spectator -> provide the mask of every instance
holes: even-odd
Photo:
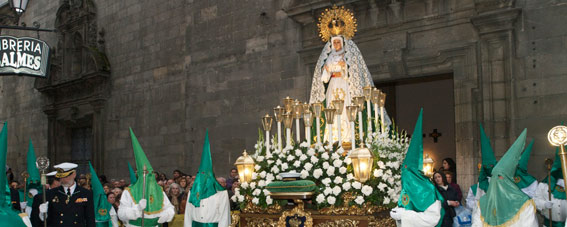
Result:
[[[184,177],[180,177],[179,179],[179,183],[178,183],[183,190],[186,191],[187,189],[188,184],[187,183],[187,179]]]
[[[166,181],[168,180],[165,174],[166,173],[162,173],[158,176],[160,176],[159,179],[159,180]]]
[[[456,170],[456,164],[453,159],[449,158],[445,158],[444,160],[443,158],[442,167],[438,170],[441,172],[448,171],[452,172],[454,177],[453,176],[454,183],[457,183],[457,175],[458,177]]]
[[[178,182],[179,178],[183,176],[184,174],[179,170],[177,169],[173,171],[173,178],[175,182]]]
[[[462,200],[462,192],[459,185],[453,182],[454,176],[454,174],[453,173],[449,171],[446,171],[444,172],[449,186],[453,188],[457,193],[457,201],[461,202]]]
[[[114,193],[116,197],[119,197],[122,193],[122,189],[118,187],[117,187],[113,189],[112,188],[112,193]]]
[[[113,179],[111,180],[114,188],[118,188],[122,185],[120,185],[120,181]]]
[[[116,202],[116,195],[113,193],[108,193],[107,195],[107,199],[110,204],[114,205]]]
[[[105,185],[104,183],[103,190],[104,188],[104,193],[106,194],[110,193],[113,188],[112,184],[108,183],[106,183]]]
[[[99,177],[99,181],[100,181],[102,185],[104,185],[108,183],[107,179],[105,175],[100,175]]]
[[[123,188],[127,187],[128,186],[125,180],[123,179],[122,179],[118,182],[120,182],[120,187]]]
[[[18,189],[19,183],[18,181],[12,181],[10,184],[10,188],[16,190]]]
[[[442,225],[441,227],[452,227],[453,223],[453,219],[456,215],[454,208],[459,206],[461,204],[457,200],[457,192],[451,187],[449,187],[446,177],[444,173],[439,171],[434,173],[433,177],[434,179],[434,183],[437,189],[441,194],[445,200],[442,205],[445,211],[443,218]]]
[[[227,183],[225,178],[223,177],[217,177],[216,179],[222,187],[226,189],[227,187]]]
[[[238,181],[239,175],[238,177],[238,172],[236,168],[232,168],[229,176],[227,180],[226,179],[227,185],[227,189],[231,190],[234,182]]]
[[[184,192],[180,185],[176,183],[172,183],[170,186],[170,190],[168,194],[168,197],[171,203],[174,207],[175,213],[178,214],[183,214],[185,213],[185,209],[186,197]]]

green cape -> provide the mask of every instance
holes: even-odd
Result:
[[[95,217],[97,227],[112,227],[112,224],[110,214],[110,210],[112,209],[112,205],[108,201],[102,185],[98,178],[98,176],[95,171],[90,162],[89,161],[89,165],[91,176],[91,184],[93,193],[93,197]]]
[[[522,154],[517,168],[515,174],[514,181],[520,189],[521,189],[525,188],[529,186],[535,181],[536,181],[536,178],[531,175],[527,172],[528,164],[534,142],[533,138],[530,143],[526,148]]]
[[[0,196],[0,226],[22,227],[26,227],[20,216],[13,210],[11,204],[10,197]],[[7,151],[7,123],[4,123],[3,129],[0,133],[0,167],[6,167]],[[10,194],[10,190],[6,187],[8,184],[6,174],[0,174],[0,195]]]
[[[208,130],[207,129],[202,153],[201,162],[194,182],[190,192],[189,202],[193,204],[196,207],[200,207],[200,201],[213,195],[220,191],[227,190],[221,186],[216,179],[213,171],[212,162],[210,151],[210,145],[209,141]]]
[[[32,142],[32,140],[30,139],[27,156],[27,171],[29,175],[26,185],[26,192],[24,192],[25,197],[24,198],[26,202],[27,200],[27,206],[32,207],[33,203],[33,198],[29,192],[30,189],[35,189],[38,191],[38,195],[42,191],[41,186],[41,182],[40,173],[37,167],[36,162],[36,157],[34,149]]]
[[[562,171],[561,166],[561,161],[559,155],[559,147],[556,149],[554,162],[551,169],[550,178],[550,184],[552,184],[547,186],[550,188],[553,195],[556,199],[564,200],[566,199],[566,195],[564,191],[565,190],[564,188],[557,185],[557,180],[559,179],[563,179]],[[548,183],[547,177],[541,182]]]
[[[478,180],[479,184],[479,188],[486,192],[488,188],[489,184],[488,177],[492,177],[492,170],[497,163],[492,147],[490,143],[490,140],[485,133],[483,126],[480,123],[481,146],[482,162],[482,166],[480,171]]]
[[[130,178],[130,183],[131,185],[135,184],[137,180],[137,176],[136,176],[135,172],[129,162],[127,164],[128,166]]]
[[[522,192],[514,182],[513,177],[525,144],[527,130],[525,128],[521,134],[508,150],[504,156],[500,160],[497,165],[493,168],[491,181],[488,189],[485,195],[480,198],[479,202],[479,206],[481,210],[481,218],[484,223],[494,226],[501,225],[509,221],[516,220],[517,216],[526,203],[530,198],[529,196]]]
[[[423,166],[422,116],[423,112],[422,108],[416,123],[407,153],[402,166],[401,181],[402,179],[402,189],[398,203],[398,207],[403,207],[407,210],[411,210],[419,212],[423,212],[424,211],[437,200],[439,200],[443,203],[444,199],[440,193],[429,179],[429,178],[425,176],[422,170]],[[440,219],[437,226],[441,226],[445,210],[442,207]]]
[[[161,212],[163,204],[163,189],[157,183],[154,173],[153,169],[131,128],[130,128],[130,132],[132,143],[136,164],[136,167],[138,172],[138,176],[144,176],[143,170],[145,165],[148,172],[146,175],[146,191],[145,198],[147,201],[147,206],[143,213],[152,214]],[[134,202],[136,205],[141,198],[142,200],[143,188],[143,184],[144,180],[139,180],[134,184],[130,185],[130,187],[126,188],[131,194]]]

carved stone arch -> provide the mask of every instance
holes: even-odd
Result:
[[[106,101],[110,92],[110,66],[105,52],[103,32],[98,30],[96,18],[97,8],[92,0],[62,0],[56,16],[57,44],[52,53],[51,59],[50,76],[46,79],[36,79],[35,87],[49,99],[43,109],[48,117],[48,156],[54,163],[66,161],[74,161],[80,163],[82,170],[86,169],[86,161],[90,160],[96,169],[103,174],[104,146],[103,140],[106,111]]]

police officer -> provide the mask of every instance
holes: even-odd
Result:
[[[95,222],[94,213],[93,196],[91,191],[77,185],[75,181],[77,164],[71,163],[62,163],[53,167],[57,170],[56,178],[60,180],[61,186],[46,191],[46,202],[39,206],[39,217],[43,222],[47,217],[47,226],[84,226],[95,227]]]

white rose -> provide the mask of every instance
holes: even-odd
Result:
[[[255,170],[257,171],[262,167],[260,165],[255,165]]]
[[[346,191],[350,190],[351,188],[351,183],[349,182],[345,182],[342,186],[343,190]]]
[[[337,159],[338,160],[333,161],[333,166],[335,166],[337,168],[341,167],[343,163],[342,161]]]
[[[380,169],[384,169],[385,168],[385,164],[381,161],[380,162],[379,160],[378,165]]]
[[[332,152],[331,158],[335,160],[340,158],[340,154],[339,156],[338,152],[334,152],[333,154]]]
[[[279,175],[277,175],[276,178],[278,180],[282,180],[283,178]]]
[[[264,179],[265,178],[267,173],[265,172],[267,171],[263,171],[259,174],[260,176],[260,177]]]
[[[302,151],[300,149],[296,149],[295,151],[295,155],[297,156],[301,156],[302,155]]]
[[[369,196],[373,191],[372,187],[368,186],[369,185],[364,185],[361,190],[361,191],[364,195]]]
[[[270,205],[273,203],[273,199],[269,196],[267,196],[266,198],[266,202],[269,206]]]
[[[331,165],[327,162],[323,162],[322,165],[323,169],[326,169]]]
[[[291,155],[290,154],[287,158],[287,161],[291,161],[295,159],[295,156]]]
[[[256,159],[256,161],[261,162],[264,160],[264,156],[258,156]]]
[[[395,184],[394,183],[394,178],[388,178],[388,183],[391,185]]]
[[[386,198],[388,197],[384,198],[383,204],[387,205],[388,204],[391,202],[390,199],[391,198]]]
[[[266,177],[266,181],[267,180],[273,181],[274,179],[274,175],[271,173],[267,173]]]
[[[306,142],[307,141],[303,142],[300,144],[300,147],[307,147],[310,145]]]
[[[270,165],[275,162],[273,160],[269,160],[267,161],[268,165]]]
[[[260,180],[258,183],[258,186],[261,187],[265,187],[266,185],[265,181],[264,180]]]
[[[362,186],[360,182],[356,181],[352,183],[352,187],[356,189],[360,189],[361,187]]]
[[[347,172],[347,168],[343,166],[339,168],[339,173],[341,174],[345,174]]]
[[[276,160],[276,165],[281,165],[282,163],[283,162],[279,159]]]
[[[352,173],[348,173],[350,174],[347,174],[347,180],[353,180],[354,178],[353,174]]]
[[[348,158],[345,158],[344,162],[348,165],[350,165],[352,161],[350,157],[346,157]]]
[[[243,190],[244,189],[248,188],[249,184],[246,182],[242,182],[240,186]]]
[[[380,191],[384,191],[384,190],[387,186],[387,185],[381,182],[380,182],[378,186],[377,186]]]
[[[273,158],[273,155],[270,153],[266,155],[266,158],[269,159]]]
[[[316,164],[317,163],[319,159],[315,156],[311,156],[310,161],[311,159],[311,163]]]
[[[336,201],[336,198],[332,196],[330,196],[327,198],[327,202],[331,205],[334,205]]]
[[[330,186],[328,185],[332,182],[330,178],[326,178],[322,180],[322,183],[326,186]]]
[[[253,196],[257,196],[260,195],[261,191],[260,189],[255,189],[252,193]]]
[[[379,169],[374,169],[374,174],[373,172],[374,177],[378,177],[377,178],[382,176],[383,174],[383,170]]]
[[[271,169],[271,172],[275,173],[273,174],[278,174],[280,171],[277,166],[273,166]]]
[[[238,196],[238,202],[243,202],[245,197],[243,195],[239,195],[241,196]]]
[[[323,172],[322,170],[318,168],[319,169],[315,169],[313,172],[313,177],[317,179],[318,179],[322,176]]]
[[[257,198],[253,198],[252,201],[254,204],[258,204],[259,203],[259,199]]]
[[[333,192],[332,188],[328,187],[326,187],[324,191],[323,190],[324,195],[328,195],[332,193]]]
[[[238,199],[236,194],[232,196],[231,199],[233,202],[237,202]]]
[[[324,202],[325,201],[325,197],[324,194],[319,194],[316,198],[316,202],[319,204]]]
[[[333,187],[333,191],[332,189],[334,195],[337,196],[341,193],[341,188],[338,186]]]
[[[334,171],[335,173],[335,167],[331,166],[330,165],[327,169],[326,173],[328,174],[326,175],[333,176],[335,175]]]
[[[305,170],[302,170],[301,173],[301,177],[300,175],[301,179],[304,179],[308,177],[309,176],[309,172]]]
[[[300,161],[303,161],[307,159],[307,156],[305,154],[301,154],[301,156],[299,158]]]
[[[305,163],[304,165],[304,169],[308,171],[310,171],[312,169],[313,165],[314,164],[309,163]]]
[[[265,189],[262,190],[262,191],[264,195],[269,196],[270,194],[269,190]]]
[[[251,182],[250,184],[250,188],[253,189],[257,188],[256,187],[256,182]]]
[[[323,152],[325,153],[322,153],[321,157],[326,160],[330,159],[329,158],[329,154],[327,152]]]
[[[259,175],[255,172],[253,172],[252,175],[252,179],[256,179],[258,176]]]
[[[287,170],[289,168],[287,163],[283,163],[281,166],[282,170],[283,171]]]
[[[391,176],[392,175],[392,171],[388,169],[387,171],[386,169],[386,175]]]
[[[315,154],[315,150],[311,148],[309,148],[307,152],[307,155],[310,156],[314,156]]]
[[[355,200],[356,203],[360,205],[362,205],[364,202],[364,198],[361,196],[357,196],[357,198]]]
[[[343,180],[343,178],[339,176],[335,177],[335,178],[333,182],[336,184],[341,184]]]

